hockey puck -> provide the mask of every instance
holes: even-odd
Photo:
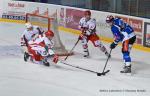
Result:
[[[102,74],[101,73],[97,73],[97,76],[101,76]]]
[[[104,75],[109,72],[111,70],[107,70],[107,71],[101,73],[97,73],[97,77],[98,76]]]

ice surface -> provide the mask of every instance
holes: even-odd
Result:
[[[110,72],[106,76],[102,76],[98,77],[96,74],[88,72],[65,65],[60,63],[56,65],[52,65],[51,67],[46,67],[41,65],[33,64],[29,62],[23,62],[23,55],[20,49],[20,36],[24,29],[24,25],[20,24],[4,23],[0,22],[0,54],[1,52],[0,59],[0,96],[150,96],[150,64],[149,60],[150,56],[150,53],[145,52],[133,49],[131,54],[132,60],[132,66],[133,76],[129,76],[125,75],[119,73],[123,65],[121,50],[121,47],[119,46],[112,51],[112,57],[109,61],[106,69],[110,69]],[[69,57],[66,62],[75,66],[78,66],[89,69],[94,71],[101,72],[107,59],[105,55],[98,49],[93,47],[93,46],[89,41],[90,58],[83,58],[82,52],[82,48],[80,43],[77,45],[74,51],[75,55]],[[76,41],[78,37],[70,33],[60,32],[60,36],[62,41],[67,49],[71,49]],[[104,43],[108,50],[110,44],[107,43]]]

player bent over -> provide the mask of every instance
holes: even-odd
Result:
[[[34,26],[29,22],[25,24],[26,29],[24,31],[21,37],[21,46],[24,53],[24,61],[27,61],[26,58],[29,57],[28,51],[27,46],[28,48],[28,42],[33,39],[35,38],[40,34],[42,34],[41,30],[38,26]]]
[[[101,39],[97,36],[96,31],[96,20],[92,18],[91,19],[91,14],[90,10],[86,10],[84,14],[85,16],[80,19],[79,23],[79,27],[82,33],[80,34],[79,39],[81,40],[83,49],[84,51],[84,57],[88,57],[89,56],[88,45],[89,44],[87,44],[89,40],[93,43],[94,46],[99,48],[102,52],[104,52],[106,56],[110,57],[110,56],[105,47],[99,39]]]
[[[36,40],[30,40],[28,44],[29,44],[28,47],[28,51],[31,58],[30,59],[32,62],[40,64],[44,64],[44,65],[48,66],[50,65],[48,61],[47,60],[50,56],[52,60],[53,59],[52,61],[55,63],[57,63],[58,59],[58,56],[54,53],[53,48],[53,44],[52,39],[54,35],[55,34],[51,31],[47,31],[46,33],[45,31],[45,34],[40,35],[36,38],[34,39]]]
[[[114,41],[110,46],[111,49],[113,49],[117,46],[119,42],[122,42],[122,51],[124,63],[125,64],[122,71],[119,72],[124,73],[131,73],[131,61],[130,52],[133,45],[136,39],[136,36],[132,27],[125,22],[120,18],[115,18],[111,15],[109,15],[108,17],[107,15],[106,22],[111,26],[111,30],[114,36]]]

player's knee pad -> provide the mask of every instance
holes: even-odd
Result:
[[[123,52],[123,58],[125,61],[126,62],[131,62],[131,58],[130,57],[129,52]]]
[[[83,39],[82,42],[81,42],[84,49],[88,48],[87,41],[86,39]]]
[[[87,44],[87,40],[86,39],[82,39],[81,41],[82,45],[83,45]]]
[[[88,45],[86,44],[81,46],[83,46],[83,49],[88,49]]]

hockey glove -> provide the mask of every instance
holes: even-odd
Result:
[[[82,34],[80,34],[78,39],[81,40],[84,38],[87,38],[86,35],[81,33]]]
[[[80,40],[82,40],[83,36],[83,34],[80,34],[78,38]]]
[[[114,49],[117,45],[114,41],[110,46],[111,49]]]

